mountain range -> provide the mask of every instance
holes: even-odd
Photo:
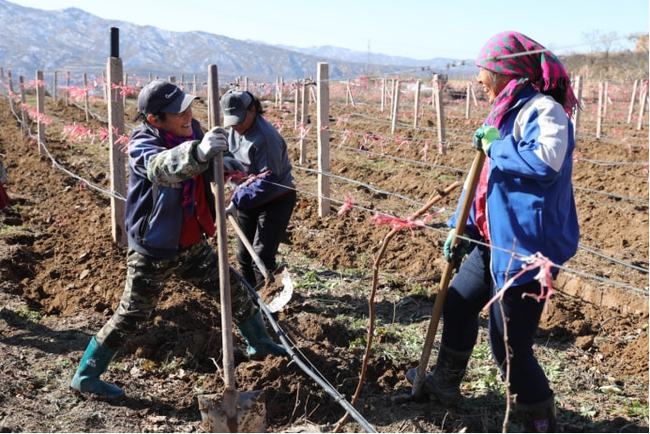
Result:
[[[211,63],[218,64],[220,78],[227,80],[241,75],[260,81],[272,81],[278,76],[291,80],[315,75],[317,61],[327,61],[330,65],[330,77],[336,79],[367,74],[388,74],[408,70],[410,74],[418,72],[429,77],[432,71],[447,72],[447,65],[455,65],[453,72],[472,70],[471,62],[466,66],[459,60],[442,58],[419,60],[373,53],[367,53],[329,46],[304,48],[272,45],[258,42],[240,40],[205,32],[174,32],[150,26],[142,26],[122,21],[104,19],[76,8],[49,11],[20,6],[5,0],[0,0],[0,25],[4,30],[0,43],[0,66],[31,78],[37,68],[49,72],[56,70],[71,70],[73,74],[82,72],[97,73],[105,68],[106,60],[110,53],[110,27],[118,27],[120,31],[120,56],[123,60],[125,71],[131,74],[143,75],[150,73],[161,76],[198,73],[203,75]]]

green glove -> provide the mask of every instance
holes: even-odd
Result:
[[[452,252],[452,242],[456,235],[456,230],[452,228],[449,232],[446,240],[443,247],[443,254],[446,260],[450,263],[454,259],[458,261],[462,260],[462,258],[470,252],[471,248],[470,242],[464,239],[459,238],[457,243],[455,247]]]
[[[473,145],[477,150],[481,150],[487,155],[490,147],[492,143],[496,140],[500,138],[499,130],[492,126],[482,126],[475,131],[473,138]]]

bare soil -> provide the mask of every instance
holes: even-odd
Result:
[[[22,136],[5,98],[0,101],[0,149],[11,178],[7,186],[14,203],[0,217],[0,431],[192,432],[201,430],[196,395],[220,392],[224,386],[213,361],[221,362],[218,304],[203,292],[181,281],[170,280],[152,316],[119,352],[105,377],[125,388],[127,398],[114,403],[73,394],[68,385],[88,340],[112,314],[122,292],[125,276],[125,251],[110,241],[110,200],[52,167],[50,160],[39,155],[34,141]],[[605,432],[648,432],[648,274],[582,251],[566,266],[585,273],[625,283],[641,291],[610,287],[587,277],[563,272],[558,280],[555,297],[547,307],[536,341],[536,350],[557,395],[560,426],[566,431]],[[465,398],[457,409],[447,409],[433,402],[392,404],[390,396],[410,390],[403,372],[416,364],[442,269],[440,253],[446,231],[444,223],[459,197],[457,191],[437,205],[430,229],[398,234],[392,242],[381,266],[375,345],[359,410],[380,431],[500,431],[505,407],[503,388],[482,331],[463,389]],[[359,210],[320,219],[317,213],[315,176],[295,168],[299,199],[281,255],[296,283],[295,295],[276,318],[300,350],[338,391],[349,398],[356,386],[364,350],[373,257],[388,229],[370,224],[370,213]],[[578,150],[581,159],[646,162],[644,166],[605,166],[578,160],[574,168],[576,192],[583,244],[638,267],[648,267],[648,204],[592,193],[594,189],[628,197],[648,199],[647,138],[645,134],[630,139],[647,147],[625,147],[633,132],[619,124],[625,135],[603,142],[584,135]],[[374,210],[409,215],[438,190],[463,177],[461,173],[388,160],[336,146],[341,137],[333,132],[332,172],[414,199],[409,202],[391,195],[332,180],[333,198],[341,201],[348,193],[356,204]],[[236,373],[239,390],[264,389],[270,431],[331,429],[344,410],[316,384],[287,359],[269,357],[262,361],[247,360],[238,349]],[[63,166],[106,189],[108,163],[99,157],[107,150],[102,144],[80,145],[61,140],[61,125],[85,122],[83,111],[48,101],[47,111],[55,119],[47,134],[48,148]],[[452,113],[446,127],[452,151],[441,157],[431,152],[428,163],[466,169],[473,155],[463,144],[480,121],[480,112],[468,121]],[[403,129],[412,141],[396,150],[394,145],[365,145],[356,137],[344,145],[416,160],[423,159],[422,145],[417,140],[431,139],[432,131]],[[389,136],[389,123],[353,117],[338,128]],[[291,126],[293,113],[270,109],[267,117]],[[315,168],[314,139],[311,135],[307,167]],[[367,106],[354,110],[376,118],[383,116]],[[350,107],[333,109],[333,122],[350,111]],[[87,125],[97,129],[105,125],[95,118]],[[287,125],[282,133],[293,143],[293,133]],[[278,288],[264,289],[262,296],[268,299]],[[291,160],[298,160],[298,149],[291,144]],[[203,120],[205,113],[198,105],[194,115]],[[510,429],[522,429],[515,415]],[[349,423],[345,430],[359,431],[357,423]]]

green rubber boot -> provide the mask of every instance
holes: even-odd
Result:
[[[247,344],[247,353],[250,358],[262,358],[269,354],[281,356],[287,356],[288,354],[284,348],[274,342],[267,332],[260,309],[255,309],[255,313],[246,320],[237,325]]]
[[[113,399],[118,398],[124,395],[123,390],[117,386],[100,380],[99,378],[106,370],[116,351],[114,351],[105,346],[98,344],[94,336],[89,343],[83,355],[78,368],[72,380],[70,387],[82,393],[90,393],[106,399]]]

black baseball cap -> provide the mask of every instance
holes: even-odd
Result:
[[[224,115],[223,127],[229,127],[243,123],[246,117],[247,111],[253,101],[253,97],[250,92],[244,91],[230,90],[222,96],[220,102]]]
[[[138,111],[143,114],[156,113],[181,113],[187,109],[197,97],[193,95],[187,94],[174,84],[166,80],[158,79],[147,84],[140,92],[138,99]]]

